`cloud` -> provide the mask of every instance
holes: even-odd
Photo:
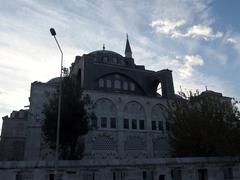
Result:
[[[231,36],[226,38],[226,42],[234,46],[236,48],[234,49],[240,52],[240,34],[236,33],[238,34],[231,35]]]
[[[214,33],[212,28],[208,26],[200,25],[195,25],[191,27],[190,27],[185,35],[188,37],[198,38],[202,38],[206,40],[210,38],[218,38],[223,36],[223,33],[222,32],[218,32]]]
[[[152,25],[150,26],[156,29],[156,32],[166,34],[175,34],[176,32],[176,28],[181,26],[185,24],[186,23],[185,20],[182,19],[178,20],[172,21],[168,19],[163,19],[165,20],[160,20],[152,21],[150,25]]]
[[[206,85],[210,90],[212,90],[218,92],[220,92],[227,96],[233,96],[238,97],[234,90],[235,89],[233,85],[230,81],[217,77],[211,74],[206,74],[196,69],[196,66],[200,66],[205,65],[202,63],[205,63],[203,59],[200,55],[192,55],[174,56],[169,54],[169,56],[163,56],[151,57],[153,60],[154,58],[154,63],[146,61],[145,64],[147,63],[147,69],[151,69],[157,71],[161,69],[170,69],[172,70],[174,82],[175,92],[176,93],[181,90],[180,89],[180,85],[182,88],[182,90],[186,91],[186,92],[190,90],[194,91],[198,89],[200,92],[205,90]]]
[[[209,7],[209,2],[213,0],[173,0],[169,1],[165,0],[157,0],[152,3],[152,8],[153,10],[151,12],[152,20],[159,19],[169,19],[173,20],[182,19],[187,20],[185,21],[191,24],[195,22],[201,22],[204,24],[210,24],[213,22],[213,18],[211,15],[211,10]]]
[[[196,55],[186,55],[184,58],[184,62],[182,66],[178,69],[179,74],[181,77],[181,78],[185,79],[191,77],[192,75],[193,70],[193,66],[202,66],[204,64],[204,60],[200,57],[202,56]]]
[[[173,20],[165,19],[163,20],[156,20],[151,22],[150,26],[155,29],[156,32],[161,34],[165,34],[168,35],[173,38],[187,37],[207,40],[212,39],[219,38],[223,36],[223,33],[221,32],[214,32],[212,28],[210,26],[204,25],[197,25],[189,26],[185,31],[179,29],[184,25],[186,26],[187,21],[183,19],[177,20]]]
[[[155,63],[151,63],[147,64],[148,68],[153,70],[158,71],[160,67],[164,69],[171,69],[175,75],[176,80],[175,78],[174,80],[183,82],[184,81],[188,80],[193,81],[199,77],[194,75],[198,73],[200,73],[194,68],[197,66],[202,66],[204,65],[204,61],[202,57],[201,56],[196,54],[197,55],[193,55],[175,56],[176,57],[170,56],[155,57],[150,57],[153,59],[157,58],[158,60],[159,61],[155,60]],[[199,82],[197,80],[195,86],[196,87],[197,86]]]
[[[234,44],[237,44],[239,42],[235,39],[233,38],[229,38],[228,37],[227,42]]]

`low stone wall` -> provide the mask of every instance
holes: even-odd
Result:
[[[88,180],[142,180],[146,179],[151,180],[158,180],[161,178],[165,180],[198,180],[200,176],[207,176],[209,180],[225,180],[224,179],[240,180],[240,157],[224,157],[220,158],[212,157],[208,158],[204,157],[202,158],[171,158],[149,159],[141,159],[129,160],[125,159],[121,160],[91,160],[69,161],[59,161],[59,170],[62,180],[73,180],[77,179]],[[0,161],[0,179],[7,180],[52,180],[54,172],[54,161]],[[177,179],[180,177],[181,175],[181,179]]]

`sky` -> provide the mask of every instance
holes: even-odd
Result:
[[[22,109],[29,104],[29,100],[31,83],[35,81],[45,82],[60,75],[60,53],[55,42],[49,31],[51,27],[55,28],[58,40],[64,52],[64,66],[69,67],[77,55],[83,55],[99,49],[105,44],[106,50],[111,50],[124,55],[127,32],[131,46],[135,63],[139,65],[145,65],[146,69],[157,71],[163,69],[171,69],[173,73],[175,92],[180,91],[180,86],[183,91],[196,90],[203,91],[207,89],[223,93],[223,95],[240,99],[240,26],[239,22],[240,12],[240,0],[114,0],[16,0],[10,1],[0,0],[0,117],[10,114],[12,110]]]

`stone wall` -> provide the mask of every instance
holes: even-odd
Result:
[[[169,157],[168,133],[167,124],[167,115],[166,110],[168,101],[163,98],[149,98],[142,96],[137,96],[114,93],[103,93],[96,91],[84,91],[84,93],[89,95],[92,99],[95,109],[95,115],[97,116],[97,120],[91,123],[96,127],[86,135],[85,158],[90,159],[105,159],[109,158],[122,159],[140,158]],[[154,121],[154,127],[152,126]]]
[[[239,180],[240,176],[240,158],[238,157],[233,158],[229,157],[215,158],[174,158],[146,159],[124,160],[99,160],[101,161],[93,160],[69,161],[59,161],[59,170],[62,180],[157,180],[161,179],[168,180],[199,180],[199,176],[204,176],[203,180]],[[25,180],[50,180],[54,173],[54,161],[11,161],[9,162],[0,162],[0,179],[9,180],[16,180],[20,177]]]
[[[24,156],[25,141],[26,135],[26,128],[27,124],[28,110],[22,110],[18,111],[13,111],[10,116],[11,117],[5,116],[3,119],[0,147],[0,159],[3,160],[23,160]]]

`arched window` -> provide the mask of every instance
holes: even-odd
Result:
[[[113,129],[117,128],[117,109],[114,103],[110,100],[105,98],[98,99],[95,105],[95,114],[97,117],[97,124],[99,128],[113,128]]]
[[[128,90],[128,82],[124,81],[123,84],[123,88],[124,90]]]
[[[121,88],[121,82],[118,80],[114,80],[114,88],[119,89]]]
[[[134,83],[130,83],[130,89],[131,91],[135,91],[135,84]]]
[[[128,103],[127,103],[124,108],[124,112],[123,127],[125,129],[137,129],[144,130],[146,125],[145,121],[146,117],[145,115],[145,111],[142,105],[137,102],[133,101]]]
[[[152,110],[151,116],[152,122],[152,130],[155,130],[164,131],[166,124],[167,113],[166,109],[163,105],[159,104],[158,104],[154,106]]]
[[[99,87],[104,87],[104,80],[103,79],[99,79]]]
[[[108,57],[103,57],[103,61],[104,63],[108,63]]]
[[[112,87],[112,83],[111,80],[108,79],[107,82],[107,88],[111,88]]]
[[[114,57],[113,57],[112,61],[113,59],[113,64],[117,64],[117,59],[118,58]]]

